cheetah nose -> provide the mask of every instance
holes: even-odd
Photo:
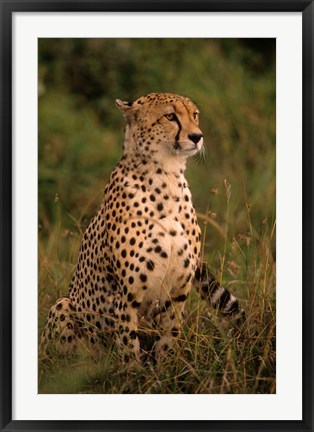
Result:
[[[189,134],[188,137],[192,142],[194,142],[195,146],[198,143],[203,136],[203,134],[201,133],[191,133],[193,134]]]

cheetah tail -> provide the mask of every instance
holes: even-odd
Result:
[[[196,269],[194,283],[202,298],[208,301],[208,302],[212,307],[220,312],[223,317],[236,317],[238,323],[245,321],[245,311],[240,306],[238,299],[225,288],[219,284],[219,283],[210,272],[207,266],[203,263]]]

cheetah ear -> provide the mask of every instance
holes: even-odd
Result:
[[[123,114],[126,114],[130,109],[132,105],[132,103],[125,101],[121,101],[120,99],[116,99],[115,102],[116,105]]]

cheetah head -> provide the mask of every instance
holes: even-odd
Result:
[[[124,150],[125,153],[135,153],[161,160],[168,158],[179,158],[184,160],[198,152],[202,149],[203,143],[203,135],[199,127],[199,111],[196,106],[189,98],[169,93],[151,93],[137,99],[132,103],[119,100],[116,100],[116,105],[122,112],[126,122],[126,128]]]

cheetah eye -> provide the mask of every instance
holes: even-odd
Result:
[[[197,120],[199,116],[199,112],[195,112],[193,113],[193,117],[196,121]]]
[[[176,113],[168,113],[170,114],[165,114],[164,117],[165,117],[170,121],[175,121],[177,118],[175,114]]]

